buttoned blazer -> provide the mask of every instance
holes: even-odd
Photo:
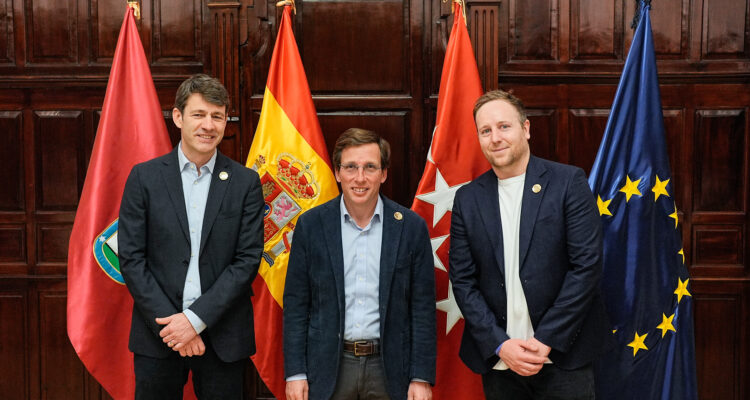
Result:
[[[286,377],[302,373],[307,374],[311,400],[328,399],[334,392],[342,352],[345,321],[344,267],[341,232],[340,196],[308,211],[299,218],[293,238],[284,292],[283,341]],[[433,260],[428,232],[424,220],[413,212],[382,196],[383,202],[383,223],[379,283],[380,341],[387,391],[393,400],[406,399],[409,382],[415,378],[434,383],[436,355],[435,299]]]
[[[165,317],[182,311],[182,296],[191,252],[188,222],[176,147],[168,154],[134,166],[126,182],[119,215],[118,244],[120,266],[126,285],[134,300],[129,346],[134,353],[160,358],[166,357],[173,351],[163,343],[158,333],[163,327],[155,323],[155,317]],[[258,174],[218,153],[211,179],[202,228],[199,255],[199,268],[202,294],[189,308],[204,321],[207,327],[200,335],[209,339],[220,360],[231,362],[248,357],[255,352],[251,284],[257,273],[263,245],[262,211],[264,203]]]
[[[608,347],[612,339],[599,288],[602,265],[602,234],[597,207],[582,169],[531,156],[527,167],[522,200],[519,242],[519,274],[536,338],[552,348],[548,358],[563,369],[574,369],[590,363]],[[506,332],[507,307],[502,229],[498,196],[498,181],[494,171],[490,170],[458,190],[454,199],[450,236],[449,273],[456,301],[466,322],[459,353],[461,358],[469,368],[478,373],[487,373],[499,359],[495,352],[498,345],[509,338]]]

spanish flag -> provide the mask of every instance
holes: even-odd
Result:
[[[338,195],[338,190],[291,25],[290,6],[284,8],[272,57],[259,121],[246,165],[260,174],[266,206],[264,216],[264,250],[259,271],[260,279],[255,279],[253,303],[255,311],[257,352],[252,359],[263,381],[277,398],[285,398],[285,383],[283,365],[282,336],[283,293],[289,253],[296,221],[303,212]]]

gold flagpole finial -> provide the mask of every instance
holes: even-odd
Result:
[[[276,3],[276,6],[279,7],[287,6],[291,6],[294,14],[296,15],[296,6],[294,0],[281,0]]]
[[[134,10],[134,16],[135,18],[140,20],[140,15],[141,17],[140,10],[140,6],[138,2],[139,1],[127,1],[127,5]]]
[[[466,5],[464,0],[452,0],[451,5],[451,14],[455,13],[455,4],[459,4],[461,7],[462,14],[464,21],[465,25],[467,24],[466,9]],[[449,0],[442,0],[443,4]]]

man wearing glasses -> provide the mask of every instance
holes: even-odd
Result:
[[[379,194],[380,185],[387,179],[390,150],[388,142],[371,131],[353,128],[343,132],[335,144],[333,158],[336,179],[341,185],[342,195],[305,213],[299,218],[293,239],[284,292],[284,351],[287,400],[323,399],[418,400],[431,399],[431,386],[435,379],[436,341],[433,258],[426,224],[418,215]]]

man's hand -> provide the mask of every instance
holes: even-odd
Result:
[[[530,376],[539,372],[546,360],[546,356],[539,355],[541,348],[534,344],[529,344],[527,341],[519,339],[508,339],[503,344],[498,355],[511,370],[522,376]]]
[[[306,379],[290,381],[286,382],[286,400],[308,400],[308,382]]]
[[[536,354],[540,356],[545,358],[545,362],[549,360],[548,356],[551,350],[551,347],[546,345],[535,338],[533,337],[526,341],[528,347],[526,347],[527,351],[535,352],[531,349],[535,348],[537,349]]]
[[[426,382],[412,381],[409,386],[408,393],[408,400],[431,400],[432,398],[431,385]]]
[[[164,318],[156,318],[155,320],[157,324],[166,325],[159,333],[165,343],[174,350],[178,351],[181,349],[197,335],[197,333],[189,321],[185,314],[180,312]]]
[[[183,357],[202,356],[205,352],[205,345],[200,335],[196,335],[194,338],[183,347],[174,351],[179,351],[179,354]]]

